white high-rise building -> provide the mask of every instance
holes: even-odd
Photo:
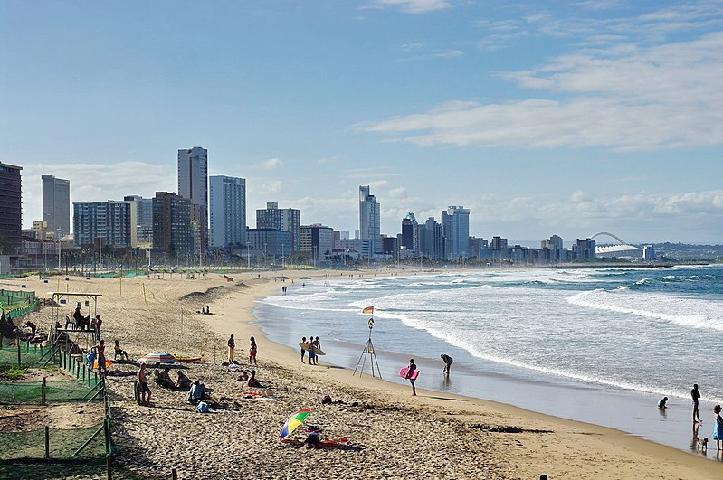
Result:
[[[469,222],[470,210],[466,209],[461,206],[449,206],[447,210],[442,212],[442,222],[445,241],[445,246],[446,258],[452,260],[469,257]]]
[[[380,231],[380,205],[377,201],[375,196],[370,194],[370,187],[368,186],[359,186],[359,238],[362,242],[366,242],[368,246],[369,257],[380,251],[382,246]]]
[[[208,244],[208,194],[207,171],[207,149],[200,147],[194,147],[190,149],[179,149],[177,155],[178,191],[178,195],[191,201],[191,219],[194,231],[195,251],[197,255],[206,251]]]
[[[210,238],[212,247],[223,248],[230,245],[243,246],[246,241],[246,216],[245,179],[221,175],[209,176],[210,194]]]
[[[69,180],[57,178],[52,175],[42,175],[43,205],[43,220],[47,222],[47,231],[52,232],[54,236],[60,235],[61,237],[70,233],[70,184]]]

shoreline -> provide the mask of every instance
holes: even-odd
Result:
[[[206,353],[206,363],[189,365],[189,376],[203,379],[222,395],[238,399],[240,383],[219,364],[224,356],[225,341],[232,332],[237,342],[237,358],[243,363],[250,335],[258,342],[259,378],[270,381],[278,401],[242,403],[243,416],[232,410],[213,415],[198,415],[184,401],[184,392],[168,392],[153,386],[155,408],[137,407],[131,394],[132,379],[114,379],[109,386],[116,396],[113,407],[123,427],[116,433],[121,464],[140,472],[167,475],[171,466],[178,466],[181,478],[191,478],[202,467],[210,474],[243,479],[262,471],[260,478],[287,478],[290,461],[324,479],[330,474],[338,478],[399,478],[422,477],[523,479],[546,474],[553,478],[721,478],[723,466],[683,451],[629,435],[623,431],[547,415],[498,402],[419,388],[417,397],[412,397],[408,385],[351,376],[351,371],[323,364],[315,367],[300,363],[297,350],[269,340],[254,322],[257,300],[278,292],[284,283],[273,280],[282,276],[299,281],[344,275],[338,271],[291,270],[237,274],[235,284],[214,273],[203,278],[125,279],[121,295],[119,279],[71,279],[61,290],[100,292],[106,339],[119,338],[132,357],[159,350],[188,354]],[[295,450],[278,446],[278,427],[293,409],[305,406],[315,409],[315,418],[329,435],[348,436],[365,447],[361,452]],[[43,295],[55,287],[35,278],[7,281],[18,288],[21,283]],[[343,403],[330,408],[319,405],[319,396],[328,393]],[[230,447],[251,459],[240,466],[237,457],[216,454]],[[157,443],[158,436],[170,436],[175,442],[171,450]],[[31,319],[48,325],[49,309],[44,309]],[[197,314],[200,305],[211,305],[212,316]],[[354,275],[373,276],[374,271],[346,271]],[[206,439],[202,452],[194,440],[201,436]],[[375,273],[383,277],[396,271],[386,270]],[[180,311],[187,312],[179,324]]]

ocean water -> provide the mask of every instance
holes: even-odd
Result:
[[[361,311],[367,304],[376,306],[373,339],[385,377],[400,381],[394,374],[413,355],[423,372],[417,385],[512,403],[569,418],[576,418],[619,428],[683,448],[689,438],[686,416],[671,417],[669,427],[646,423],[661,420],[658,412],[645,409],[665,394],[679,412],[688,411],[691,383],[700,383],[704,401],[723,404],[723,379],[720,368],[723,357],[723,268],[710,266],[657,269],[536,269],[492,270],[385,277],[366,274],[361,278],[336,277],[289,286],[289,295],[264,298],[256,309],[260,325],[271,339],[296,347],[301,336],[319,335],[328,355],[321,360],[354,369],[368,335],[367,318]],[[451,381],[441,375],[440,353],[449,353],[455,360]],[[525,398],[515,398],[520,388],[529,388]],[[630,410],[630,419],[616,410]],[[596,405],[594,414],[588,406]]]

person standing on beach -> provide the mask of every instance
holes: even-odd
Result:
[[[407,372],[405,378],[409,380],[411,384],[413,391],[413,396],[416,396],[415,382],[416,378],[415,377],[415,373],[417,368],[414,359],[410,359]]]
[[[442,354],[441,356],[442,362],[443,360],[445,367],[444,365],[443,373],[449,376],[450,373],[451,365],[453,361],[452,357],[446,354]]]
[[[234,338],[232,333],[227,343],[228,349],[228,363],[230,364],[234,362],[234,355],[235,343]]]
[[[716,440],[716,446],[718,451],[723,450],[723,419],[720,414],[721,410],[721,406],[717,404],[714,408],[715,415],[712,435],[712,439]]]
[[[98,368],[99,373],[107,373],[105,354],[105,345],[103,340],[100,340],[99,344],[96,347],[97,356]]]
[[[313,336],[310,336],[309,339],[308,348],[308,352],[309,364],[311,365],[315,365],[317,364],[316,357],[317,357],[314,344]]]
[[[250,344],[249,355],[249,365],[254,364],[252,365],[257,365],[256,358],[257,350],[257,346],[254,338],[253,335],[250,339],[251,345]]]
[[[149,406],[150,404],[151,392],[148,386],[148,383],[146,371],[146,367],[145,363],[142,363],[137,374],[137,378],[139,390],[139,404],[142,405]]]
[[[318,360],[319,354],[317,353],[321,350],[320,347],[320,340],[318,336],[316,336],[314,340],[312,342],[312,348],[314,349],[315,353],[315,364],[318,364]]]
[[[307,346],[307,341],[306,337],[302,337],[302,339],[300,343],[301,361],[303,364],[304,362],[304,358]]]
[[[691,391],[691,395],[693,406],[693,423],[703,423],[700,419],[699,406],[700,395],[699,388],[698,384],[694,384]]]

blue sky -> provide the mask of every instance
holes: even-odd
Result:
[[[723,0],[681,3],[611,0],[488,2],[468,0],[417,0],[206,2],[35,2],[4,0],[0,5],[0,161],[24,165],[24,224],[41,217],[40,174],[47,173],[71,179],[73,201],[119,199],[125,194],[153,195],[155,191],[175,191],[175,149],[199,145],[208,148],[210,173],[244,176],[248,184],[248,218],[267,201],[302,209],[302,223],[318,222],[353,231],[357,221],[357,185],[370,183],[382,205],[382,231],[395,233],[406,210],[425,218],[452,204],[471,208],[472,233],[486,238],[496,233],[515,239],[538,239],[556,232],[569,239],[607,229],[630,241],[671,240],[720,243],[723,238]]]

